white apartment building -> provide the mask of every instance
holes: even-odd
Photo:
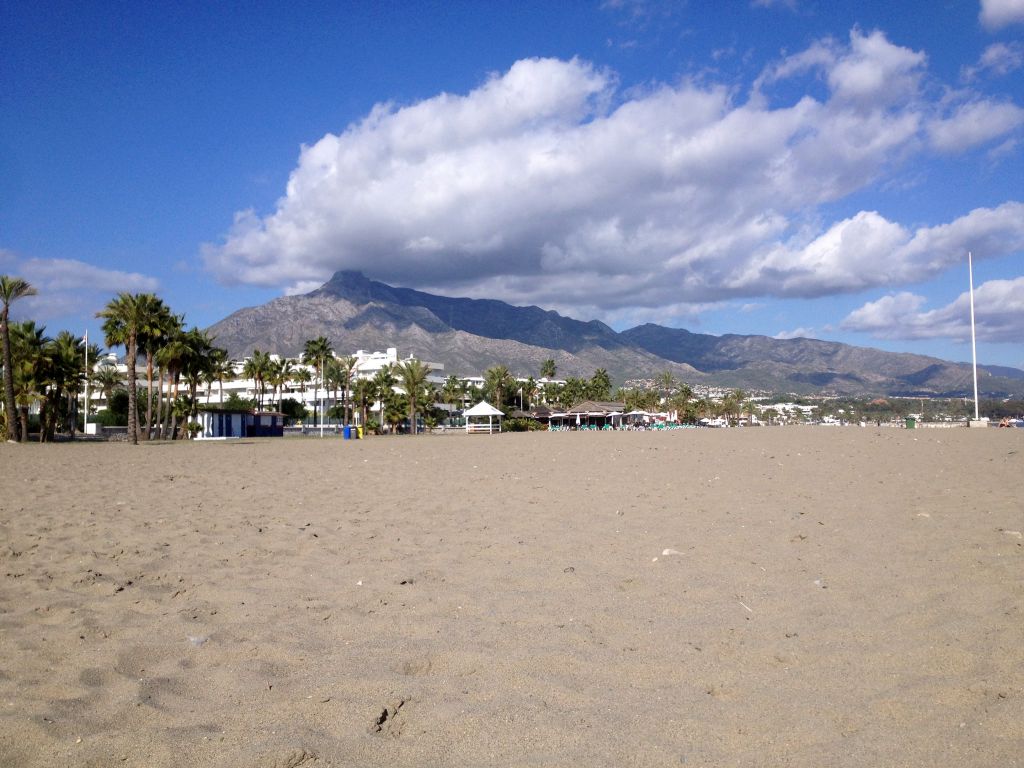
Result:
[[[311,375],[309,383],[301,383],[292,378],[279,393],[265,387],[264,401],[268,404],[286,398],[295,399],[311,410],[322,402],[327,409],[336,403],[334,391],[325,391],[322,382],[318,387],[315,369],[292,358],[294,371],[305,370]],[[222,404],[234,394],[243,399],[257,400],[257,385],[253,379],[241,378],[246,359],[233,361],[234,378],[201,387],[197,392],[197,399],[200,404],[217,405]],[[383,352],[369,352],[358,349],[353,355],[356,359],[352,379],[371,379],[383,369],[394,364],[416,359],[413,355],[400,360],[396,348],[388,348]],[[444,364],[424,361],[429,370],[428,381],[439,386],[444,382]],[[103,392],[91,385],[88,398],[93,412],[105,408],[106,404]],[[111,352],[100,358],[96,365],[115,365],[122,378],[127,376],[127,364],[118,361]],[[140,394],[146,390],[146,371],[144,361],[136,365],[136,374]],[[281,359],[280,355],[270,354],[271,360],[277,361]],[[343,393],[337,392],[337,400],[341,399]],[[168,386],[165,381],[164,387],[166,392]]]

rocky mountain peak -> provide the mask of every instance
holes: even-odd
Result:
[[[388,287],[367,278],[362,272],[355,270],[341,270],[334,273],[325,284],[306,295],[313,296],[340,298],[359,304],[363,304],[373,301],[376,289]]]

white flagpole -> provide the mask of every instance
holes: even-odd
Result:
[[[974,404],[974,414],[975,421],[979,421],[978,387],[975,323],[974,296],[973,295],[973,278],[972,255],[970,250],[968,256],[969,272],[971,336],[972,349],[973,382]]]
[[[85,397],[83,421],[83,433],[88,434],[87,426],[88,422],[89,394],[89,361],[88,338],[88,331],[86,330],[84,336],[85,370],[85,384],[84,397]]]

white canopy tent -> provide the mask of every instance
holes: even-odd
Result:
[[[490,434],[496,431],[500,433],[501,429],[501,419],[504,415],[502,411],[494,407],[485,401],[482,401],[462,413],[466,420],[466,429],[467,433],[486,433]],[[486,416],[487,418],[486,426],[482,421],[474,422],[474,418],[481,419]],[[498,417],[497,430],[493,423],[494,417]]]

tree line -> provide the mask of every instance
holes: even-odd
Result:
[[[197,390],[202,384],[234,375],[226,350],[216,347],[208,333],[197,328],[187,328],[183,315],[173,313],[163,300],[151,293],[120,293],[99,311],[106,347],[124,346],[128,373],[123,378],[115,365],[93,365],[101,356],[101,348],[66,330],[52,338],[32,320],[10,322],[10,306],[16,301],[36,294],[36,289],[23,279],[0,274],[0,336],[3,348],[4,407],[2,427],[6,440],[28,441],[30,431],[29,410],[38,405],[39,440],[46,443],[59,432],[74,435],[80,422],[79,397],[88,384],[102,391],[108,406],[122,389],[127,393],[127,429],[130,440],[178,437],[182,428],[195,418],[198,409]],[[145,403],[139,403],[137,363],[145,359]]]
[[[370,430],[398,432],[404,424],[415,434],[421,422],[429,428],[481,396],[508,414],[542,405],[565,410],[584,400],[623,402],[629,410],[677,410],[681,420],[693,421],[703,416],[740,414],[753,407],[739,390],[719,404],[693,398],[693,390],[666,371],[655,379],[655,388],[614,390],[608,371],[599,367],[590,378],[570,377],[556,383],[557,366],[552,358],[540,362],[538,378],[516,379],[505,364],[486,369],[480,388],[451,375],[438,387],[429,381],[429,367],[419,360],[403,360],[379,370],[373,378],[356,377],[356,357],[336,355],[330,341],[323,336],[306,341],[299,359],[277,358],[257,348],[244,362],[239,375],[254,382],[254,398],[251,402],[234,395],[224,400],[223,385],[236,377],[235,365],[205,330],[186,326],[184,315],[176,314],[153,293],[120,293],[98,312],[107,348],[124,347],[127,376],[122,376],[115,365],[86,366],[85,360],[98,361],[102,350],[66,330],[51,338],[33,321],[9,322],[11,304],[36,293],[34,288],[22,278],[0,275],[0,334],[3,344],[3,431],[7,439],[27,441],[30,429],[29,412],[38,404],[39,440],[52,440],[58,431],[74,435],[80,420],[79,399],[87,383],[101,391],[109,408],[124,393],[128,440],[176,439],[196,431],[200,388],[205,386],[208,403],[215,383],[219,388],[222,406],[261,410],[273,406],[295,420],[307,416],[304,404],[284,396],[289,385],[304,393],[313,386],[313,426],[331,417],[350,424],[358,412],[359,422]],[[138,361],[144,361],[145,391],[139,395]],[[331,400],[330,408],[320,408],[324,398]]]
[[[379,372],[372,380],[354,380],[356,357],[337,357],[329,340],[322,336],[306,341],[299,360],[277,359],[257,348],[243,363],[241,376],[255,382],[256,402],[223,396],[223,384],[236,378],[235,365],[205,330],[186,327],[184,315],[176,314],[153,293],[120,293],[98,312],[107,348],[124,347],[127,375],[122,375],[115,364],[92,364],[101,358],[101,348],[66,330],[52,338],[32,320],[10,322],[11,305],[37,293],[34,287],[22,278],[0,275],[0,330],[4,390],[0,426],[4,439],[25,442],[30,436],[30,411],[38,405],[39,441],[51,441],[57,433],[74,435],[82,418],[78,402],[88,383],[102,392],[108,408],[125,393],[128,440],[174,439],[196,432],[200,387],[205,386],[209,402],[213,385],[218,383],[222,405],[258,409],[274,405],[295,418],[305,417],[305,406],[283,397],[286,386],[297,385],[303,393],[310,382],[314,390],[313,425],[321,424],[325,416],[349,422],[357,409],[366,425],[372,403],[382,402],[381,417],[394,431],[407,417],[414,433],[421,413],[429,424],[436,395],[426,364],[416,360],[401,361]],[[320,392],[332,393],[335,405],[325,414],[320,413]],[[144,359],[145,388],[140,397],[138,363]]]

